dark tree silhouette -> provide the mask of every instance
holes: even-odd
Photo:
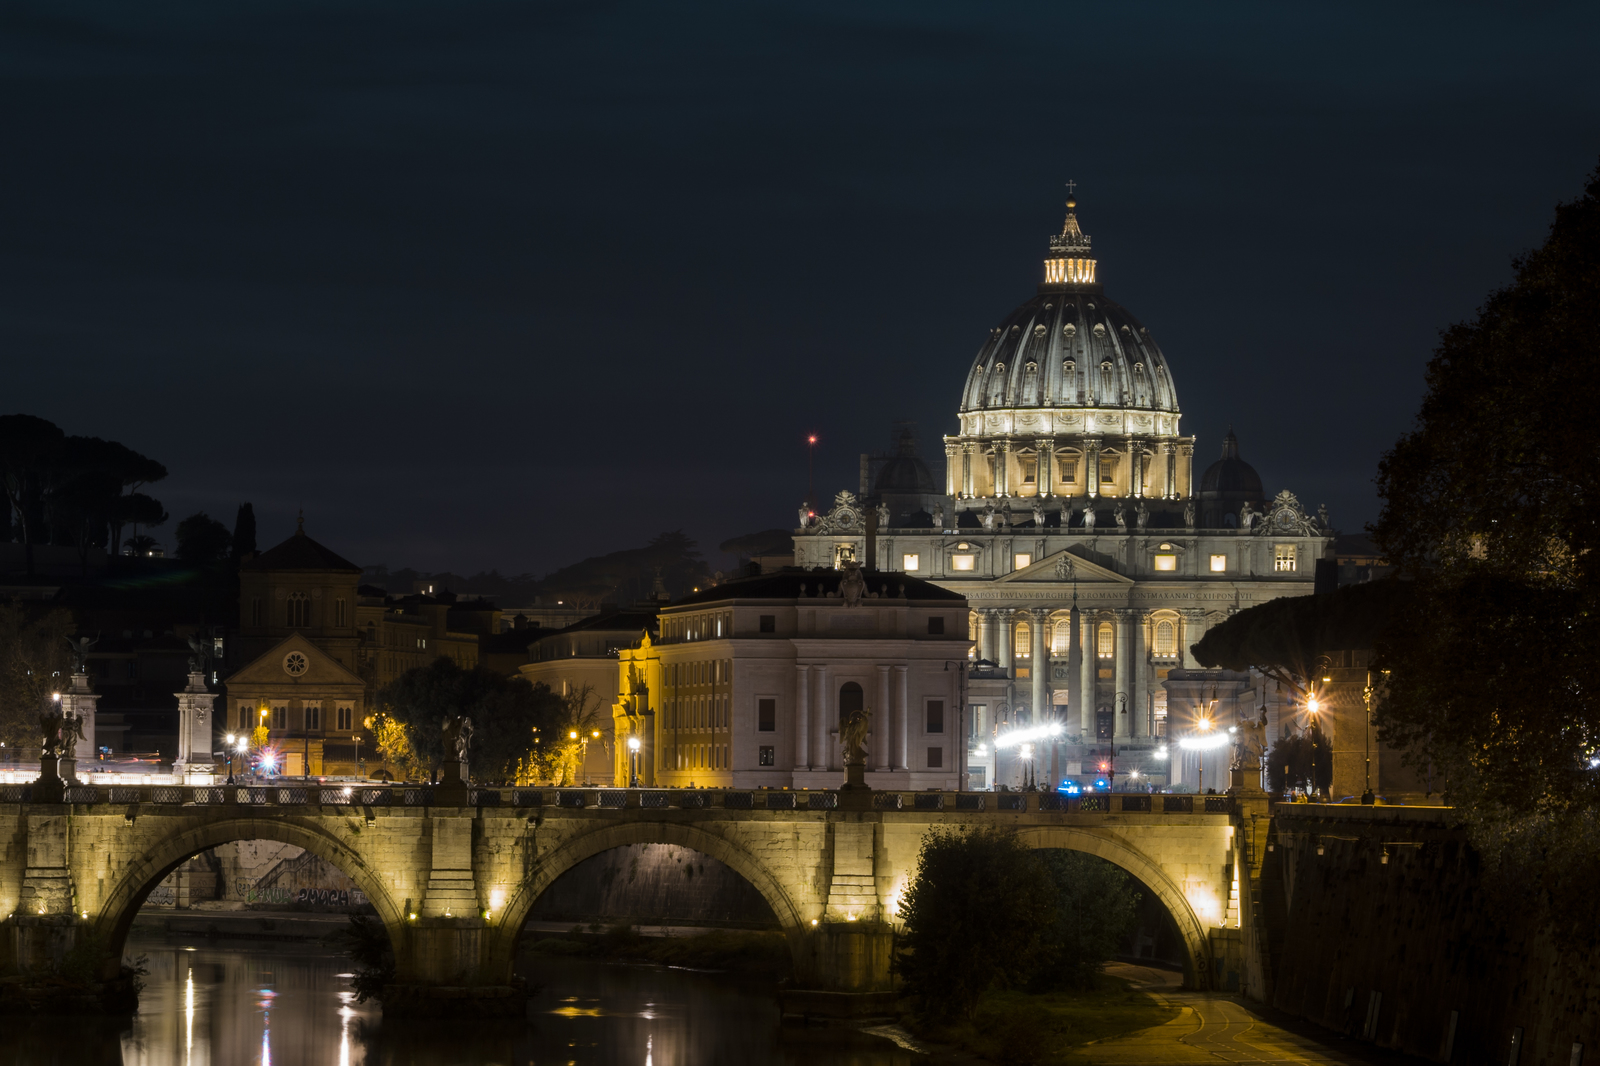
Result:
[[[176,556],[185,562],[197,565],[213,564],[228,558],[233,539],[226,527],[203,512],[198,512],[181,521],[175,529]]]
[[[257,551],[256,530],[256,522],[251,502],[245,502],[240,505],[237,512],[231,547],[232,558],[236,562]]]

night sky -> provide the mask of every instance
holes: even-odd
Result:
[[[1270,493],[1287,486],[1350,532],[1376,517],[1376,459],[1409,423],[1436,334],[1510,279],[1510,257],[1542,240],[1557,201],[1576,197],[1600,156],[1600,4],[1130,5],[503,3],[51,3],[0,8],[0,345],[5,373],[0,412],[24,411],[143,450],[173,471],[155,490],[176,520],[200,508],[230,524],[240,501],[254,501],[263,547],[290,533],[299,507],[313,536],[363,565],[534,573],[682,527],[721,565],[720,540],[792,521],[806,489],[805,433],[819,433],[818,493],[855,487],[858,453],[886,449],[891,420],[916,419],[927,460],[940,462],[968,365],[992,325],[1032,294],[1071,177],[1108,296],[1135,312],[1167,353],[1202,470],[1231,423]]]

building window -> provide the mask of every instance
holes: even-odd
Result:
[[[1054,633],[1052,647],[1054,653],[1063,657],[1070,651],[1071,627],[1070,622],[1063,620],[1056,623],[1054,627]]]
[[[759,618],[759,632],[764,633],[775,633],[775,615],[761,615]]]
[[[1076,478],[1076,459],[1063,457],[1059,461],[1060,482],[1068,485],[1075,484]]]
[[[305,704],[304,713],[305,727],[306,731],[317,731],[321,729],[321,704],[316,702],[309,702]]]
[[[339,703],[336,708],[336,730],[346,732],[353,731],[353,718],[354,708],[352,703]]]
[[[1115,485],[1115,459],[1100,459],[1100,480],[1102,485]]]
[[[928,618],[927,623],[927,631],[929,635],[943,635],[945,632],[945,620],[943,616],[933,616]]]
[[[1274,546],[1274,572],[1293,572],[1297,570],[1297,556],[1296,545],[1283,545],[1279,544]]]
[[[902,570],[908,572],[917,572],[920,568],[920,553],[905,553],[902,557]]]
[[[335,626],[342,627],[346,625],[346,602],[343,598],[335,599]]]
[[[251,615],[252,625],[257,626],[262,625],[263,612],[262,607],[262,602],[260,598],[252,598]]]
[[[1157,571],[1175,571],[1177,558],[1175,554],[1156,554],[1154,557],[1154,569]]]
[[[765,732],[776,732],[776,699],[768,698],[758,699],[758,731]]]
[[[926,705],[926,732],[930,734],[942,734],[944,730],[944,700],[929,700]]]
[[[278,703],[271,706],[271,729],[282,731],[288,729],[288,703]]]
[[[1031,629],[1028,623],[1017,623],[1014,632],[1014,639],[1015,657],[1019,659],[1031,659]]]
[[[771,746],[761,746],[758,750],[758,765],[762,767],[770,767],[775,766],[775,747]]]
[[[929,747],[927,750],[927,766],[931,769],[937,769],[942,768],[942,747]]]
[[[1101,659],[1111,659],[1114,655],[1114,629],[1110,623],[1101,623],[1097,628],[1097,657]]]
[[[1210,571],[1216,573],[1226,572],[1227,566],[1227,558],[1225,554],[1212,554],[1210,557]]]
[[[952,556],[952,570],[957,571],[974,571],[974,566],[975,556],[970,554],[957,554]]]
[[[238,726],[241,731],[250,731],[256,727],[254,707],[250,704],[241,702],[238,707]]]
[[[1037,466],[1036,460],[1024,458],[1022,461],[1022,480],[1023,484],[1037,484],[1036,470]]]
[[[1015,553],[1014,558],[1014,570],[1020,570],[1030,566],[1033,560],[1031,553]]]
[[[309,597],[303,592],[296,592],[289,595],[286,602],[286,625],[291,628],[300,628],[309,627],[310,603]]]
[[[1170,659],[1176,656],[1177,645],[1176,626],[1170,621],[1161,621],[1156,625],[1154,637],[1155,653],[1156,658]]]

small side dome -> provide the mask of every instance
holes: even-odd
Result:
[[[1223,440],[1222,456],[1203,473],[1197,495],[1200,501],[1200,522],[1204,528],[1231,528],[1237,525],[1238,510],[1243,503],[1263,504],[1264,496],[1260,476],[1250,464],[1240,458],[1237,438],[1231,428]]]

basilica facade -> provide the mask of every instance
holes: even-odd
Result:
[[[1003,318],[982,344],[960,388],[958,432],[944,438],[945,471],[941,479],[906,449],[886,464],[864,494],[841,492],[823,514],[805,515],[795,533],[795,563],[803,569],[853,566],[925,579],[967,599],[972,640],[967,676],[968,782],[976,788],[1115,775],[1115,784],[1200,785],[1194,760],[1186,764],[1175,741],[1211,724],[1212,710],[1189,649],[1212,624],[1241,609],[1279,597],[1309,594],[1334,537],[1324,512],[1309,513],[1288,489],[1268,495],[1231,431],[1196,479],[1197,441],[1182,432],[1175,378],[1164,353],[1134,314],[1106,297],[1095,258],[1069,199],[1065,226],[1051,241],[1036,294]],[[1168,686],[1174,669],[1191,682]],[[1007,742],[1027,728],[1029,744]]]

